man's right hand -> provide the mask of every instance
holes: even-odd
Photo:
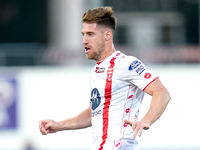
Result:
[[[56,133],[58,131],[59,127],[58,128],[58,123],[53,120],[47,119],[48,120],[43,120],[39,121],[39,125],[40,131],[42,134],[43,135],[47,135],[49,133]]]

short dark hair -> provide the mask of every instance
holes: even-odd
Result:
[[[85,23],[98,23],[96,24],[111,28],[113,31],[114,32],[116,28],[116,23],[117,21],[115,17],[113,16],[112,16],[114,12],[112,8],[113,7],[99,7],[97,8],[91,9],[84,13],[82,17],[82,22]]]

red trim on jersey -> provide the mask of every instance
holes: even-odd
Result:
[[[143,91],[153,82],[160,77],[157,77],[149,83],[143,90]]]
[[[98,65],[100,65],[105,59],[102,60],[96,63]],[[120,54],[121,53],[117,53],[116,56],[119,56]]]
[[[103,146],[105,143],[107,138],[108,132],[109,112],[109,108],[112,95],[111,92],[112,94],[112,77],[114,69],[113,68],[115,64],[114,61],[117,58],[113,57],[110,62],[111,65],[110,66],[107,71],[107,76],[105,89],[105,93],[104,98],[105,96],[105,101],[103,111],[103,128],[102,143],[101,142],[99,150],[103,150]]]
[[[119,56],[120,54],[121,53],[117,53],[116,56]]]
[[[103,61],[97,62],[97,65],[99,65],[105,60],[101,60]]]

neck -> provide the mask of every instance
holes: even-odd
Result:
[[[111,44],[106,46],[103,54],[100,60],[99,60],[95,62],[99,62],[105,59],[114,53],[116,50],[113,43],[111,43]]]

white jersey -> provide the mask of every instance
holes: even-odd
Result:
[[[145,88],[153,81],[158,78],[155,74],[148,70],[141,61],[136,58],[132,56],[128,56],[118,51],[116,51],[110,56],[101,62],[97,63],[94,67],[91,74],[90,79],[91,97],[90,101],[92,105],[92,110],[91,114],[92,118],[92,150],[138,150],[137,140],[132,140],[133,132],[131,127],[124,122],[125,119],[132,121],[138,119],[139,112],[140,106],[142,102]]]

